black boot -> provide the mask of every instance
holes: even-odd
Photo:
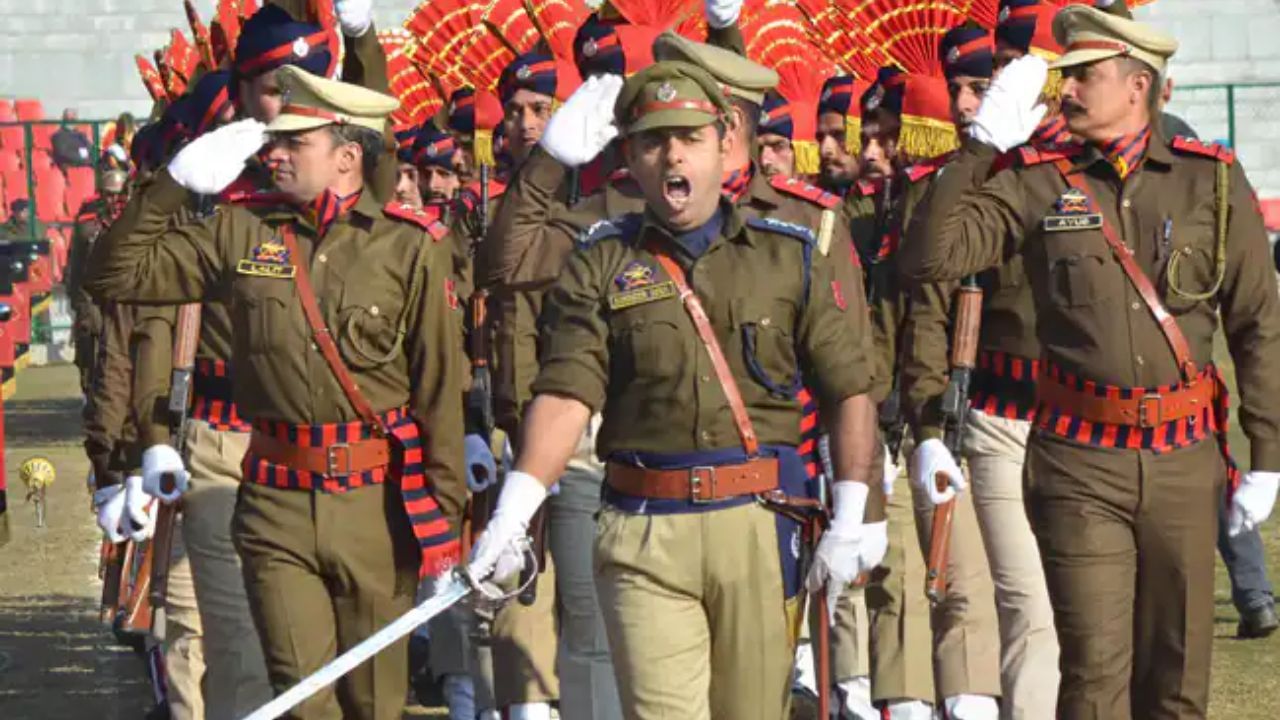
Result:
[[[1274,603],[1267,604],[1242,612],[1237,631],[1237,637],[1241,639],[1248,639],[1265,638],[1280,628],[1280,619],[1277,615]]]

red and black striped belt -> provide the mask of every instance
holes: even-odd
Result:
[[[819,410],[817,402],[808,388],[801,388],[797,394],[797,400],[801,406],[800,443],[797,448],[805,467],[806,477],[812,480],[823,472],[819,444],[822,432],[819,421]]]
[[[971,407],[988,415],[1014,420],[1030,421],[1034,419],[1036,406],[1036,381],[1040,374],[1040,364],[1038,360],[1000,351],[979,350],[970,395]]]
[[[1047,361],[1037,383],[1038,405],[1034,424],[1042,431],[1083,444],[1101,447],[1151,451],[1161,453],[1188,447],[1213,436],[1217,436],[1228,470],[1228,478],[1233,488],[1240,474],[1227,445],[1229,413],[1229,393],[1216,367],[1208,364],[1191,382],[1151,387],[1127,387],[1102,384],[1068,372]]]
[[[458,561],[461,547],[430,489],[425,470],[425,453],[418,424],[404,407],[378,415],[389,435],[383,437],[378,429],[357,421],[310,425],[260,420],[254,422],[249,448],[242,465],[245,481],[276,488],[335,494],[392,481],[398,484],[406,511],[422,553],[423,572],[435,575]]]
[[[206,423],[216,431],[249,432],[252,428],[251,424],[239,415],[232,397],[232,383],[230,369],[225,361],[206,358],[197,358],[193,380],[191,417]]]

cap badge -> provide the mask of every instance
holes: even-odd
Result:
[[[948,52],[946,59],[948,65],[955,64],[960,58],[960,48],[957,46],[951,48]]]
[[[759,124],[764,125],[770,123],[770,116],[768,111],[762,111],[759,120]]]
[[[824,103],[831,99],[832,94],[832,90],[829,86],[828,88],[824,89],[819,100]]]
[[[1009,17],[1011,13],[1011,6],[1006,6],[1000,10],[998,17],[998,22],[1002,23],[1006,21]]]
[[[877,85],[868,99],[866,103],[866,108],[869,110],[875,110],[880,106],[884,98],[885,90],[882,85]]]
[[[527,64],[519,68],[516,72],[517,79],[524,81],[529,79],[532,75],[532,70]]]
[[[584,56],[590,58],[595,56],[598,51],[598,47],[594,39],[588,39],[584,44],[582,50]]]
[[[658,101],[666,103],[672,101],[676,98],[677,94],[676,88],[669,82],[664,82],[657,88],[655,95]]]
[[[310,47],[304,38],[297,38],[292,45],[292,52],[295,57],[300,58],[304,58],[310,53]]]
[[[431,143],[426,147],[425,152],[427,156],[432,158],[436,157],[439,153],[439,148],[435,143]]]
[[[1078,215],[1090,212],[1091,206],[1089,199],[1083,192],[1074,188],[1070,188],[1059,197],[1055,204],[1055,208],[1057,212],[1063,215]]]

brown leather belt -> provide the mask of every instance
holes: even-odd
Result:
[[[342,477],[387,466],[392,458],[389,442],[383,438],[366,439],[347,443],[338,443],[324,447],[303,447],[280,440],[270,435],[254,430],[251,435],[249,453],[272,464],[281,465],[300,471],[305,471],[329,477]]]
[[[686,500],[695,503],[708,503],[748,495],[766,493],[778,488],[778,466],[776,458],[756,458],[740,464],[696,467],[670,470],[642,468],[611,462],[607,466],[607,482],[612,489],[628,495],[654,499]]]
[[[1065,414],[1095,423],[1151,428],[1184,418],[1195,416],[1213,407],[1217,385],[1210,379],[1201,379],[1169,392],[1149,393],[1129,398],[1108,398],[1078,391],[1043,374],[1037,380],[1037,397],[1039,405],[1053,408]]]

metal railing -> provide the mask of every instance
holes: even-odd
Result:
[[[6,128],[19,127],[23,129],[23,145],[19,153],[24,165],[25,174],[26,196],[29,202],[29,217],[28,234],[30,239],[40,239],[39,226],[60,227],[72,225],[72,221],[57,221],[43,224],[38,218],[39,208],[39,198],[36,188],[36,173],[32,157],[37,148],[35,140],[35,127],[42,126],[70,127],[79,130],[88,130],[90,143],[90,161],[89,166],[95,171],[95,188],[98,180],[98,162],[102,153],[101,141],[106,128],[113,124],[115,120],[78,119],[70,121],[55,120],[16,121],[0,122],[0,132]],[[6,203],[12,203],[14,193],[8,191],[6,186]],[[79,208],[67,208],[69,214],[73,217]],[[5,147],[1,152],[10,152],[9,148]],[[10,208],[5,207],[5,216]]]

